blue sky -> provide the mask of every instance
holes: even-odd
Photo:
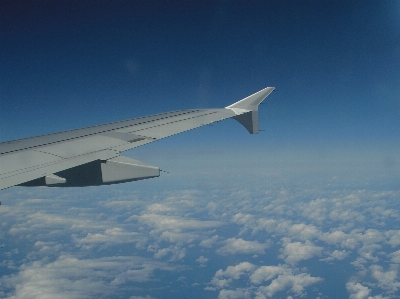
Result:
[[[267,86],[277,87],[260,108],[260,134],[253,136],[232,120],[201,128],[132,150],[123,154],[169,171],[157,179],[97,188],[11,188],[1,192],[0,227],[0,297],[11,298],[125,298],[263,298],[339,298],[400,298],[400,210],[398,206],[400,183],[399,129],[400,123],[400,3],[394,1],[152,1],[1,1],[0,141],[4,141],[115,121],[177,109],[224,107]]]
[[[309,142],[317,140],[365,140],[378,139],[382,142],[391,142],[395,139],[399,125],[399,32],[400,28],[399,5],[396,1],[332,1],[328,2],[308,1],[266,1],[241,2],[207,1],[203,3],[174,1],[165,3],[148,4],[144,1],[90,2],[24,3],[14,4],[6,1],[2,8],[1,129],[0,139],[4,140],[124,119],[164,111],[188,108],[223,107],[266,86],[274,86],[278,89],[268,104],[265,126],[274,125],[273,132],[285,138]]]

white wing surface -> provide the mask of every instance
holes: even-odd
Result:
[[[229,118],[233,118],[239,121],[251,134],[258,133],[258,106],[275,88],[268,87],[256,93],[227,107],[220,109],[202,109],[175,111],[75,130],[29,138],[0,143],[0,190],[17,185],[28,186],[49,186],[68,187],[100,185],[127,182],[159,176],[159,168],[120,155],[121,152],[189,130]]]

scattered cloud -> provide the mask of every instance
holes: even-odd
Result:
[[[309,259],[317,255],[320,255],[323,249],[322,247],[316,246],[309,241],[303,243],[299,242],[293,242],[288,238],[282,238],[283,247],[281,251],[282,253],[280,257],[286,261],[286,263],[294,265],[300,261]]]
[[[204,247],[208,247],[208,248],[212,247],[212,245],[216,243],[219,238],[219,236],[217,235],[215,235],[210,238],[204,239],[200,242],[200,246]]]
[[[382,289],[387,290],[394,293],[398,293],[398,291],[400,287],[400,282],[398,279],[398,271],[394,269],[386,271],[384,271],[382,266],[377,265],[372,265],[370,268],[371,274],[373,278],[375,278],[378,282],[378,286]]]
[[[160,270],[171,271],[175,268],[163,263],[157,262],[137,257],[111,257],[95,259],[82,259],[69,255],[63,255],[51,262],[44,260],[22,265],[17,275],[6,276],[2,278],[0,285],[8,289],[13,286],[14,290],[7,294],[8,298],[84,298],[91,297],[110,296],[114,293],[118,293],[118,287],[128,282],[142,282],[149,281],[154,278],[153,273],[155,269]]]
[[[221,255],[240,254],[253,254],[255,253],[260,254],[264,254],[265,252],[264,250],[270,245],[262,243],[261,243],[257,241],[248,241],[244,240],[241,238],[229,238],[224,242],[225,244],[221,247],[216,250],[216,253]]]
[[[291,292],[297,296],[304,296],[304,292],[307,287],[322,281],[323,279],[319,277],[313,277],[306,273],[294,274],[288,273],[286,274],[280,275],[275,279],[267,286],[263,286],[259,287],[256,293],[256,298],[265,298],[272,297],[278,292],[285,290]]]
[[[154,254],[154,258],[159,259],[160,259],[166,256],[170,256],[169,262],[170,261],[176,261],[181,260],[185,257],[186,253],[186,249],[184,248],[180,248],[176,246],[171,246],[169,247],[160,249],[155,253]]]
[[[210,259],[203,256],[200,256],[197,260],[196,258],[196,262],[200,263],[202,265],[206,264],[209,260]]]
[[[103,232],[95,233],[89,233],[83,238],[76,238],[75,242],[76,242],[77,246],[81,247],[84,249],[90,249],[96,246],[100,245],[104,248],[105,247],[114,246],[118,244],[134,243],[138,241],[139,234],[135,232],[130,232],[118,227],[107,229]]]
[[[390,254],[391,258],[391,261],[394,263],[400,264],[400,250],[396,251]]]
[[[253,272],[250,277],[250,281],[254,284],[261,284],[262,282],[271,280],[273,278],[288,272],[288,268],[278,265],[280,266],[262,266],[257,269],[257,270]]]
[[[73,197],[67,192],[53,199],[53,190],[47,195],[41,188],[35,196],[23,192],[12,195],[11,205],[3,205],[0,210],[1,224],[0,240],[3,248],[0,253],[3,259],[0,265],[4,271],[0,279],[0,297],[20,298],[29,293],[34,297],[47,298],[57,293],[68,294],[68,298],[95,297],[102,292],[114,294],[121,285],[132,283],[137,287],[157,279],[161,270],[176,273],[183,271],[193,271],[193,266],[201,272],[220,264],[219,271],[201,275],[203,281],[189,282],[191,276],[186,272],[187,282],[179,281],[194,287],[207,284],[206,290],[218,292],[219,298],[271,298],[284,291],[289,297],[302,296],[316,287],[323,295],[322,276],[306,269],[309,263],[321,263],[322,268],[338,262],[353,277],[345,286],[351,298],[391,298],[399,291],[400,233],[393,224],[400,220],[400,214],[396,205],[400,192],[348,187],[332,188],[305,187],[308,183],[282,186],[269,175],[267,186],[255,185],[249,188],[238,185],[226,190],[217,188],[202,192],[194,190],[169,191],[161,195],[156,192],[129,192],[116,196],[93,193],[100,198],[96,201],[85,201],[93,191],[76,191]],[[156,298],[155,293],[143,292],[137,298]],[[43,282],[43,288],[35,293],[32,286],[39,283],[38,278]],[[223,263],[234,260],[232,267]],[[336,184],[340,181],[339,177],[330,183]],[[108,270],[108,265],[114,265],[114,270]],[[73,266],[79,273],[74,275]],[[82,285],[87,286],[86,294]]]
[[[370,293],[370,289],[357,282],[349,282],[346,284],[346,288],[347,290],[350,294],[350,299],[365,299]]]
[[[343,250],[334,250],[330,255],[329,257],[320,260],[322,261],[326,261],[328,262],[336,260],[342,260],[349,256],[350,252]]]
[[[305,294],[305,289],[309,286],[322,281],[322,278],[318,277],[312,277],[307,273],[303,273],[298,269],[291,268],[285,265],[271,266],[263,266],[259,267],[246,261],[235,266],[228,266],[225,271],[221,269],[217,271],[209,284],[213,287],[207,287],[207,290],[219,290],[219,297],[228,296],[228,294],[238,294],[243,291],[248,297],[257,298],[271,298],[277,293],[285,290],[294,294],[297,296],[301,296]],[[234,280],[243,279],[243,275],[247,278],[251,286],[245,289],[232,288],[231,285],[234,284]]]
[[[224,289],[219,292],[219,294],[218,299],[244,299],[251,298],[251,293],[249,290],[245,289],[238,288],[234,290],[226,290]]]
[[[136,220],[141,223],[145,224],[159,231],[175,230],[179,229],[184,230],[199,230],[213,228],[218,227],[225,224],[219,221],[204,221],[177,216],[171,216],[156,214],[145,214],[137,216],[135,215],[127,220]]]

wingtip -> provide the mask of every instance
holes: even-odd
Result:
[[[272,87],[267,87],[225,108],[232,110],[236,114],[237,115],[233,117],[240,123],[252,134],[256,134],[259,132],[258,119],[258,105],[276,88]]]
[[[226,108],[231,109],[242,109],[250,111],[257,110],[258,105],[276,88],[274,87],[267,87],[245,98],[226,107]]]

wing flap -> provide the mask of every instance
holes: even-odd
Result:
[[[26,182],[62,171],[71,168],[97,160],[108,160],[119,156],[119,152],[111,150],[104,150],[100,151],[70,158],[60,158],[56,160],[49,162],[37,164],[36,165],[6,173],[1,173],[0,180],[0,190]],[[14,156],[8,158],[12,161],[17,161],[21,153],[19,153]]]

